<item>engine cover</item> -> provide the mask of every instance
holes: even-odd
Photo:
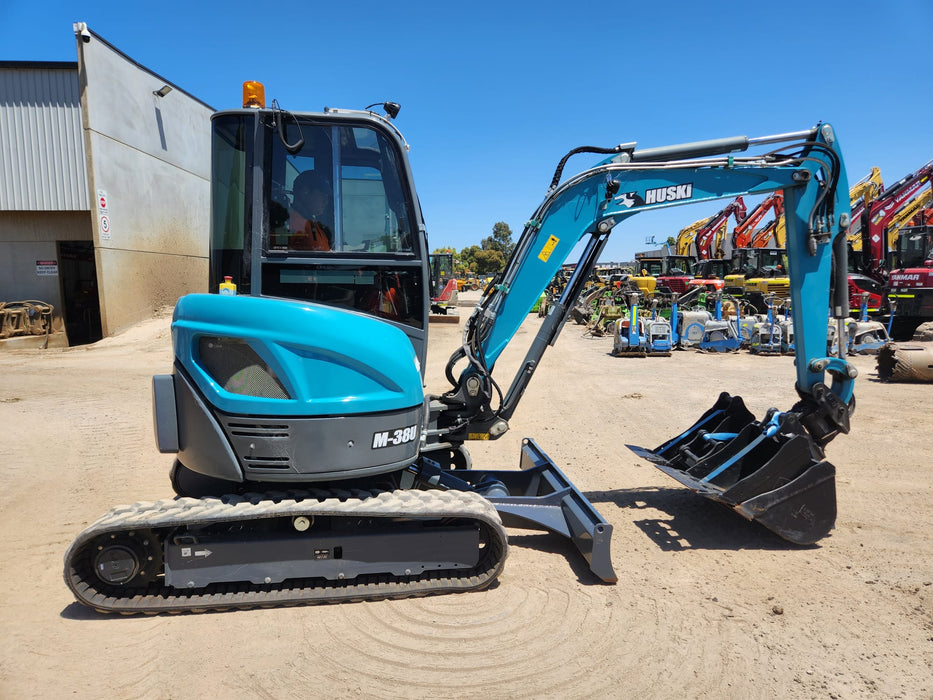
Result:
[[[166,391],[167,377],[156,377],[155,412],[158,443],[163,452],[178,452],[179,459],[189,470],[231,481],[322,481],[381,473],[403,467],[417,456],[424,409],[421,374],[415,351],[405,333],[390,324],[359,313],[316,304],[255,297],[189,295],[179,300],[172,324],[176,362],[171,391]],[[171,425],[177,425],[177,435],[165,437]]]

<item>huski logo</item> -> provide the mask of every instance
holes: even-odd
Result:
[[[636,192],[627,192],[616,197],[617,202],[628,208],[684,200],[692,198],[693,182],[681,185],[671,186],[650,189],[645,191],[644,198]]]
[[[645,203],[641,196],[636,192],[627,192],[629,193],[624,193],[616,197],[616,201],[626,207],[631,208],[644,205]]]
[[[650,189],[646,191],[644,199],[646,204],[656,204],[673,201],[677,201],[691,198],[693,185],[691,182],[683,185],[672,186]]]

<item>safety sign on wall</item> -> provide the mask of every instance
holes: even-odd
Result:
[[[108,205],[108,197],[105,190],[99,189],[97,192],[97,202],[99,225],[99,235],[101,240],[111,240],[111,223]]]
[[[36,260],[36,272],[37,276],[58,276],[58,265],[57,260]]]

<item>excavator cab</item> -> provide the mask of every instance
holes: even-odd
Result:
[[[742,248],[733,250],[732,270],[725,278],[724,292],[741,298],[759,313],[763,314],[767,312],[767,304],[765,300],[768,295],[774,295],[786,299],[790,294],[790,283],[787,274],[788,265],[786,249],[776,248]]]
[[[218,113],[213,117],[210,294],[182,297],[174,316],[175,371],[154,378],[159,449],[178,454],[172,482],[181,495],[224,493],[245,482],[318,482],[396,470],[416,456],[423,411],[422,383],[428,318],[428,256],[423,227],[400,137],[387,120],[367,113],[308,115],[253,108]],[[370,448],[374,435],[401,430],[406,438],[376,451]]]
[[[251,109],[217,113],[213,118],[213,165],[210,291],[215,293],[226,275],[231,277],[238,294],[316,302],[387,319],[405,332],[423,361],[426,326],[428,261],[424,228],[405,160],[405,147],[396,131],[370,113],[333,114],[323,118],[271,110]]]

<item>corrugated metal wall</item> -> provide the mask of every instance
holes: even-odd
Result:
[[[77,63],[43,64],[0,62],[0,211],[72,211],[89,210],[89,190],[82,123]]]

